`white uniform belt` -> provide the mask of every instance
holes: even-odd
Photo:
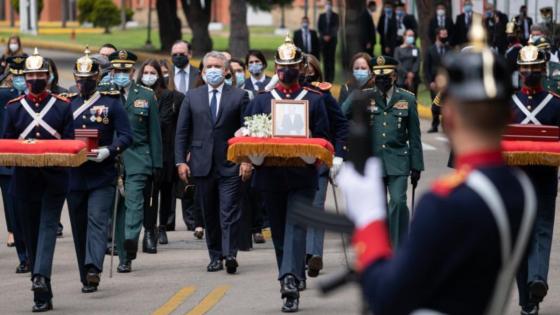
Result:
[[[527,124],[531,122],[537,125],[541,125],[540,121],[536,118],[536,117],[540,111],[542,111],[553,97],[553,95],[552,94],[548,94],[535,109],[531,112],[529,111],[516,95],[513,95],[513,100],[515,104],[521,111],[527,117],[520,123],[523,124]]]
[[[100,94],[97,90],[88,100],[84,101],[84,103],[78,108],[73,112],[73,117],[74,121],[76,119],[86,110],[93,104],[102,96]]]
[[[40,126],[46,130],[50,134],[57,139],[61,139],[60,134],[43,120],[44,117],[54,105],[56,101],[55,97],[51,96],[45,107],[38,113],[33,110],[27,102],[25,98],[22,98],[20,102],[26,111],[33,119],[33,120],[24,130],[19,136],[19,139],[26,139],[29,134],[35,127]]]

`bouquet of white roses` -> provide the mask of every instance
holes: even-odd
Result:
[[[244,126],[241,131],[243,136],[257,137],[260,138],[268,138],[272,136],[272,120],[270,114],[258,114],[249,117],[245,117]]]

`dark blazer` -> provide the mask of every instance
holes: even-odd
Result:
[[[454,35],[454,36],[452,44],[455,45],[462,45],[468,42],[468,38],[467,36],[471,26],[473,13],[471,13],[470,22],[470,24],[467,24],[465,18],[466,20],[466,13],[462,13],[456,16]]]
[[[314,30],[309,30],[309,32],[311,39],[311,51],[306,50],[305,48],[305,44],[303,38],[303,31],[304,30],[300,29],[294,32],[294,44],[301,49],[305,53],[311,54],[317,58],[318,59],[320,59],[320,42],[316,31]]]
[[[197,79],[200,75],[200,70],[191,64],[190,66],[189,75],[189,83],[188,85],[189,87],[188,90],[196,88]],[[177,67],[173,67],[172,71],[175,71]],[[175,84],[175,88],[178,92],[177,86]],[[174,73],[173,78],[175,78],[175,74]]]
[[[492,47],[497,47],[500,55],[504,54],[508,44],[507,40],[507,36],[505,32],[508,21],[508,16],[501,12],[495,10],[495,13],[498,18],[498,23],[495,22],[493,17],[489,19],[487,17],[484,21],[484,26],[486,27],[488,39],[488,44]]]
[[[388,55],[393,56],[394,50],[397,45],[397,28],[396,19],[393,14],[387,24],[387,30],[385,30],[385,21],[388,17],[383,13],[380,18],[378,24],[377,30],[380,35],[380,41],[382,50],[381,51],[383,55]],[[385,48],[389,48],[390,51],[387,53]]]
[[[213,170],[222,176],[238,176],[238,165],[227,161],[227,153],[228,141],[239,128],[243,126],[245,109],[249,101],[248,95],[244,90],[226,85],[223,88],[218,111],[216,124],[212,123],[208,86],[204,85],[198,88],[188,91],[183,101],[179,114],[175,139],[175,163],[189,163],[191,175],[195,177],[206,177]],[[190,153],[190,160],[187,162],[187,153]],[[192,139],[189,145],[188,139]]]
[[[433,44],[427,51],[424,59],[424,63],[423,67],[424,71],[425,81],[427,85],[434,81],[438,71],[439,66],[441,62],[441,57],[436,44]],[[445,48],[447,54],[450,49],[447,45]]]
[[[320,14],[318,21],[318,30],[321,37],[326,36],[330,36],[334,38],[336,38],[338,34],[339,24],[339,16],[337,13],[333,12],[331,13],[331,17],[329,23],[327,24],[327,12]]]
[[[174,155],[175,135],[179,111],[183,100],[185,96],[181,93],[177,91],[171,91],[167,89],[163,90],[158,100],[158,104],[160,124],[162,139],[162,155],[163,161],[162,180],[166,182],[171,182],[175,177],[176,171]]]
[[[524,24],[522,21],[520,16],[519,15],[515,17],[515,23],[520,25],[521,29],[521,35],[522,43],[525,44],[526,44],[529,38],[530,37],[525,37]],[[526,17],[527,23],[528,32],[529,36],[531,32],[531,26],[533,25],[533,21],[531,17]]]
[[[447,29],[448,33],[448,41],[453,44],[455,32],[454,24],[452,18],[446,15],[445,20],[445,28]],[[439,27],[438,23],[438,19],[435,15],[430,21],[429,27],[428,30],[428,35],[432,43],[435,43],[436,35],[435,33],[437,28]]]
[[[375,24],[369,11],[366,8],[361,15],[360,26],[360,45],[363,51],[368,53],[373,56],[374,47],[376,44],[376,29]],[[370,48],[365,47],[370,43]]]
[[[253,84],[250,78],[250,77],[246,79],[243,87],[242,88],[246,90],[258,92],[258,88],[255,86]],[[265,77],[263,89],[264,89],[264,85],[265,86],[270,82],[271,78],[272,77],[266,76]]]

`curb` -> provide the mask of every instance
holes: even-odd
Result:
[[[420,118],[425,119],[431,120],[432,118],[431,108],[428,106],[418,103],[417,110],[418,110],[418,114]]]

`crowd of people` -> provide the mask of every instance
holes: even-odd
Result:
[[[1,60],[0,115],[4,139],[73,139],[84,131],[96,130],[99,145],[84,164],[75,168],[0,167],[0,183],[9,235],[8,244],[16,248],[19,260],[16,273],[31,273],[35,312],[52,310],[51,270],[62,207],[67,202],[83,294],[98,291],[105,255],[119,254],[118,273],[131,273],[140,245],[145,253],[156,254],[158,246],[168,244],[167,231],[175,230],[176,199],[180,199],[183,221],[199,240],[205,237],[209,256],[207,271],[235,274],[239,268],[238,251],[250,250],[253,243],[264,243],[263,228],[270,227],[276,256],[283,312],[298,312],[300,293],[306,289],[306,277],[317,277],[323,267],[324,231],[291,221],[287,215],[302,203],[323,210],[330,179],[337,179],[347,198],[350,218],[356,223],[358,266],[366,295],[376,314],[407,314],[419,308],[432,308],[445,313],[481,313],[488,308],[500,309],[506,297],[496,297],[491,293],[506,287],[520,265],[517,277],[522,314],[536,314],[548,288],[547,280],[557,188],[557,166],[526,166],[522,175],[504,166],[498,143],[513,109],[516,123],[560,126],[558,86],[550,70],[559,56],[549,39],[553,34],[547,25],[532,25],[524,6],[512,21],[489,5],[478,30],[471,1],[465,0],[463,13],[453,23],[444,4],[438,4],[429,32],[432,42],[423,60],[424,80],[434,99],[431,132],[437,132],[441,123],[451,140],[457,174],[436,184],[433,192],[420,203],[415,221],[411,223],[407,200],[407,185],[418,186],[424,164],[416,96],[421,79],[420,50],[416,45],[418,27],[414,16],[405,14],[403,3],[386,2],[378,25],[382,55],[374,57],[376,27],[371,17],[377,6],[372,0],[363,16],[371,33],[363,41],[363,51],[351,58],[352,76],[341,88],[338,100],[331,94],[339,19],[329,0],[318,20],[318,35],[304,16],[301,28],[276,49],[273,76],[267,76],[268,60],[260,50],[250,50],[246,56],[232,56],[229,52],[208,51],[197,66],[192,63],[192,44],[181,39],[172,46],[169,59],[148,59],[138,66],[136,54],[105,43],[95,54],[87,48],[72,68],[75,84],[67,89],[60,86],[56,64],[36,51],[26,55],[17,36],[11,36]],[[246,117],[270,113],[273,100],[305,100],[308,105],[307,126],[311,137],[327,139],[334,147],[332,167],[320,164],[314,156],[301,156],[302,165],[281,167],[264,164],[262,155],[237,164],[227,160],[228,139],[241,135]],[[370,137],[371,159],[362,176],[346,163],[351,124],[365,121]],[[504,204],[496,218],[491,216],[499,194],[519,197]],[[425,295],[413,294],[443,270],[440,283],[424,288]],[[535,199],[530,182],[547,187]],[[487,261],[463,267],[473,257],[486,257]],[[503,233],[519,236],[513,244],[498,236]],[[508,223],[496,230],[491,222],[505,217]],[[407,290],[418,299],[397,300]],[[361,114],[357,107],[366,98],[368,111]],[[446,286],[460,280],[463,286],[452,291]],[[447,207],[465,211],[442,215]],[[474,39],[463,36],[468,29],[474,29]],[[528,245],[528,252],[523,259],[517,253]],[[468,240],[459,254],[455,245]],[[536,217],[531,238],[527,229]],[[457,238],[440,238],[457,231]],[[449,75],[442,81],[442,65]],[[486,187],[490,197],[476,187]],[[467,220],[473,229],[463,228]],[[457,299],[468,294],[472,299]]]

